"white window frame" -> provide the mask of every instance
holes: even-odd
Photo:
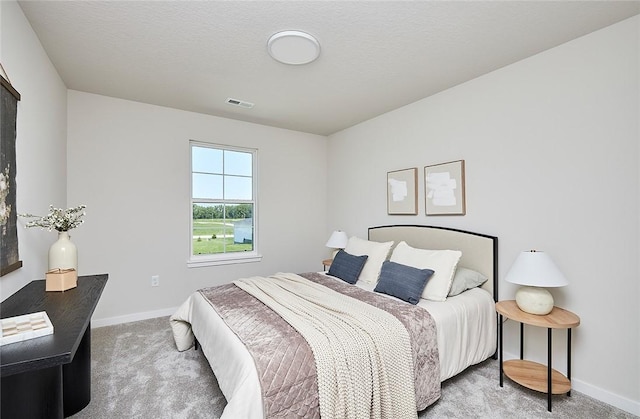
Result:
[[[191,140],[188,147],[189,155],[189,220],[189,256],[187,262],[189,268],[231,264],[259,262],[263,258],[258,249],[258,181],[257,177],[258,169],[258,150],[250,148],[225,145],[213,143]],[[253,221],[253,250],[246,252],[235,252],[201,255],[193,255],[193,206],[194,202],[193,193],[193,147],[203,147],[212,148],[220,150],[244,152],[252,154],[252,187]],[[233,204],[233,199],[228,202]],[[199,198],[197,201],[202,202]]]

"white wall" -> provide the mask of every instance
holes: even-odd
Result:
[[[351,235],[366,237],[368,226],[406,223],[450,226],[499,236],[500,298],[512,300],[516,287],[502,280],[520,250],[538,249],[549,252],[570,281],[570,286],[552,290],[558,305],[578,313],[583,323],[573,331],[573,368],[574,388],[640,415],[639,278],[639,157],[638,102],[639,96],[638,35],[638,16],[348,129],[329,137],[328,173],[329,179],[328,225],[344,229]],[[425,217],[423,175],[419,185],[420,212],[418,216],[387,216],[386,211],[386,172],[394,170],[423,166],[460,159],[466,160],[467,216]],[[530,327],[525,355],[539,361],[546,361],[546,331]],[[558,331],[554,336],[554,367],[566,372],[566,334]],[[506,350],[517,355],[517,326],[509,321],[505,328]]]
[[[1,18],[0,33],[0,60],[12,84],[21,95],[21,99],[18,103],[16,144],[17,192],[17,212],[24,213],[46,214],[50,204],[60,207],[66,206],[66,88],[49,59],[16,1],[0,1]],[[57,238],[56,234],[34,229],[18,228],[19,254],[23,267],[0,278],[0,301],[4,299],[34,279],[43,279],[47,268],[47,249]],[[18,219],[18,226],[24,225],[24,219]]]
[[[270,274],[280,271],[303,272],[322,269],[321,261],[325,255],[326,227],[326,137],[307,134],[79,92],[68,91],[68,205],[87,204],[86,222],[72,233],[79,252],[79,275],[109,272],[109,281],[94,315],[95,320],[130,316],[178,307],[192,291],[246,276]],[[258,149],[259,214],[258,223],[261,262],[187,269],[186,263],[189,255],[190,179],[190,143],[191,139]],[[160,275],[160,287],[150,287],[151,275]]]

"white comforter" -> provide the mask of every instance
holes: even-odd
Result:
[[[495,303],[488,292],[479,288],[474,288],[454,297],[448,297],[445,302],[439,302],[421,299],[418,305],[428,310],[436,322],[437,328],[437,339],[441,365],[440,374],[440,380],[443,381],[456,375],[468,367],[485,360],[494,354],[497,349],[497,329]],[[358,284],[359,287],[372,291],[375,285],[366,283]]]

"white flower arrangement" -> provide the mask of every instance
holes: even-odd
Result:
[[[34,220],[28,222],[24,227],[39,227],[50,231],[55,230],[59,232],[65,232],[77,227],[85,221],[81,218],[86,214],[84,211],[87,206],[83,205],[67,209],[54,208],[53,205],[50,205],[50,213],[44,216],[39,216],[31,214],[18,214],[22,217],[29,218],[34,218]]]
[[[6,199],[9,193],[9,166],[7,166],[4,171],[0,172],[0,226],[4,226],[7,222],[11,213],[11,206],[6,203]]]

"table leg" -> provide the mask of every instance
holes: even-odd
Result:
[[[567,343],[568,341],[567,348],[567,377],[570,382],[571,382],[571,328],[568,328]],[[567,394],[570,398],[571,394],[571,389],[570,389]]]
[[[61,365],[53,367],[2,377],[1,382],[1,393],[0,414],[3,419],[15,418],[26,419],[54,418],[59,419],[63,418],[63,400],[62,369]]]
[[[89,323],[71,363],[63,365],[62,369],[63,381],[64,414],[65,418],[78,412],[88,405],[91,399],[91,327]]]
[[[503,316],[501,313],[499,316],[499,353],[500,375],[500,387],[503,387]]]
[[[548,403],[548,411],[551,412],[552,410],[552,329],[548,327],[548,362],[547,366],[548,366],[547,382],[548,386],[547,385]]]
[[[520,323],[520,360],[523,360],[524,358],[523,356],[524,352],[523,347],[524,349],[524,323]]]

